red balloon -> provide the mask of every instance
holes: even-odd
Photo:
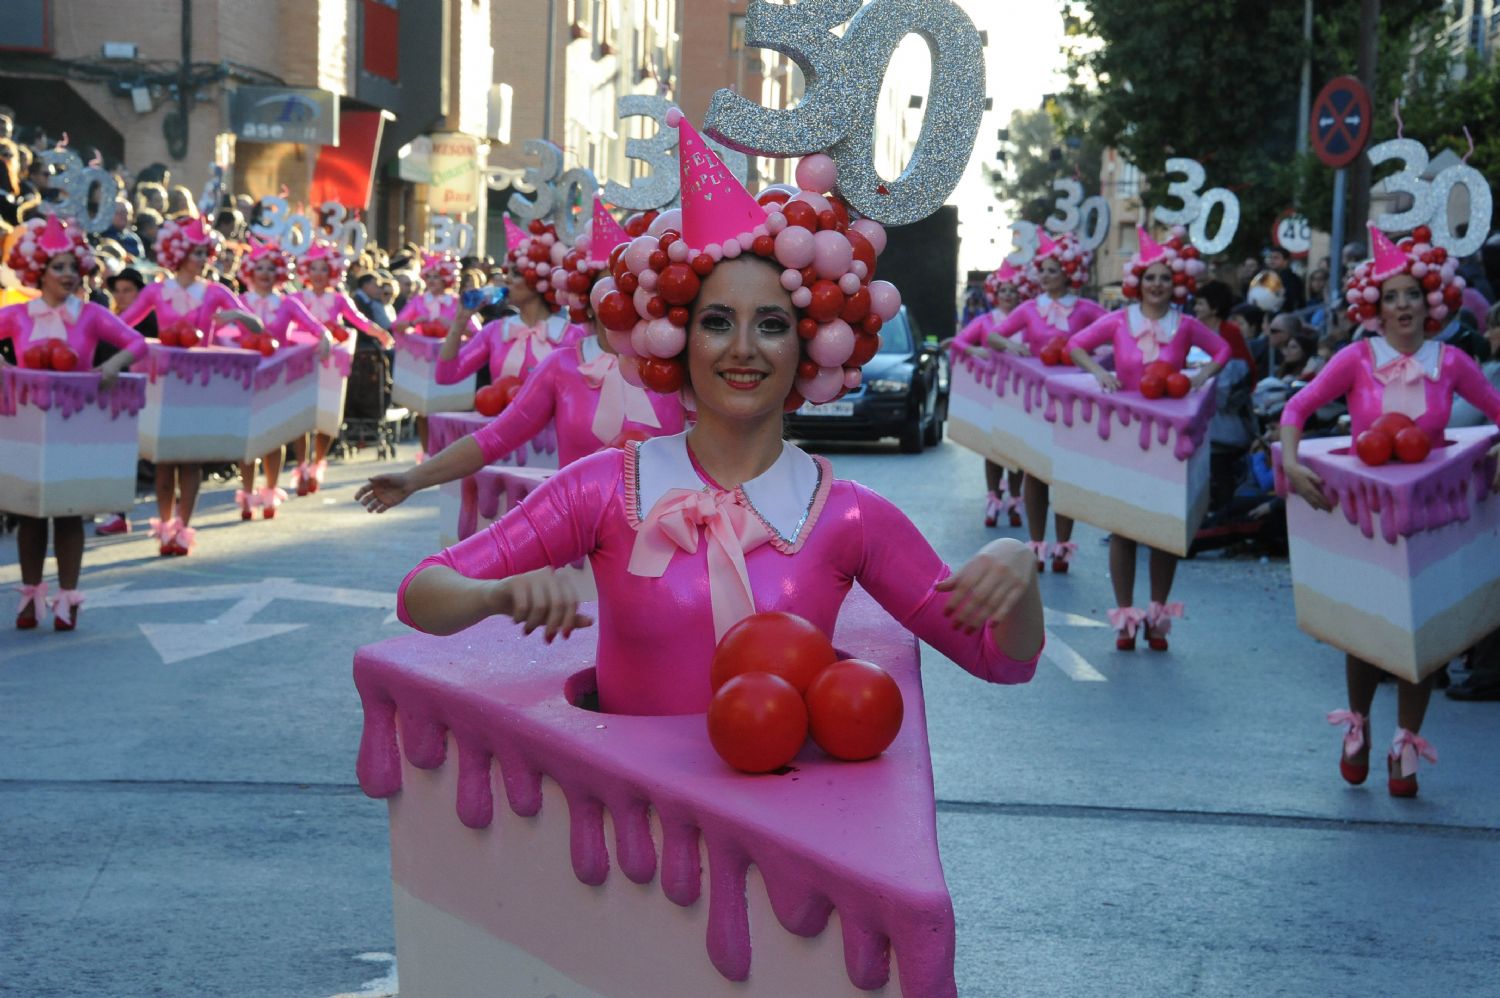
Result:
[[[757,198],[757,203],[763,206],[769,203],[785,204],[790,199],[790,194],[783,190],[769,190],[760,194]]]
[[[665,316],[667,312],[667,305],[663,298],[658,295],[654,295],[647,301],[647,309],[648,315],[652,318],[661,318]]]
[[[1412,418],[1400,412],[1384,413],[1372,423],[1370,429],[1390,436],[1393,440],[1402,430],[1416,426]]]
[[[805,742],[808,730],[808,712],[801,695],[784,678],[764,673],[748,673],[734,678],[716,692],[709,705],[707,719],[709,739],[718,755],[733,768],[746,773],[766,773],[781,768],[792,760]]]
[[[1054,343],[1050,343],[1042,348],[1039,355],[1041,362],[1046,366],[1059,366],[1062,362],[1062,350]]]
[[[820,279],[814,266],[810,265],[801,270],[802,282],[805,287],[811,289],[816,282]]]
[[[650,391],[666,395],[679,391],[685,383],[685,372],[682,364],[675,359],[669,358],[648,357],[639,359],[638,370],[642,384]]]
[[[877,313],[871,312],[862,320],[861,325],[864,332],[874,336],[879,333],[883,326],[883,321]]]
[[[817,363],[809,358],[804,358],[799,361],[798,368],[798,378],[804,380],[811,380],[817,376],[819,369]]]
[[[544,232],[546,227],[544,222],[540,219],[533,219],[528,224],[528,229],[531,234],[535,235],[539,235]]]
[[[757,256],[764,257],[770,257],[774,251],[774,240],[768,235],[763,235],[755,238],[752,244],[752,250]]]
[[[856,230],[849,230],[846,234],[853,250],[853,259],[862,262],[866,265],[867,271],[864,281],[868,281],[874,278],[876,270],[877,255],[873,246],[866,237]]]
[[[795,412],[798,409],[805,403],[805,400],[795,389],[789,392],[788,396],[783,403],[783,411],[787,413]]]
[[[658,247],[661,251],[665,251],[675,242],[681,238],[680,234],[674,230],[667,230],[658,237]]]
[[[1143,396],[1148,399],[1160,399],[1166,394],[1166,379],[1158,375],[1144,375],[1140,382],[1139,388]]]
[[[619,291],[625,295],[629,296],[634,294],[638,287],[638,277],[633,273],[628,271],[617,279],[617,287]]]
[[[1429,270],[1421,280],[1421,285],[1424,290],[1429,292],[1438,290],[1442,284],[1442,279],[1440,273]]]
[[[668,304],[676,306],[686,306],[696,297],[701,286],[701,280],[689,264],[683,263],[673,263],[661,272],[658,279],[657,292]]]
[[[667,317],[672,324],[685,329],[690,320],[690,314],[689,309],[683,306],[674,306],[668,310]]]
[[[475,410],[484,416],[491,418],[496,417],[505,406],[497,385],[491,384],[479,389],[475,395]]]
[[[868,289],[862,286],[852,295],[847,296],[838,317],[853,326],[861,321],[870,313],[871,301]]]
[[[705,254],[700,253],[691,260],[691,265],[695,273],[702,277],[708,276],[712,271],[715,265],[713,258]]]
[[[804,317],[798,320],[797,328],[799,337],[806,340],[812,339],[816,334],[818,327],[817,321],[809,317]]]
[[[806,314],[820,323],[829,322],[838,317],[844,305],[844,295],[836,283],[826,280],[818,280],[811,288],[812,300],[806,310]]]
[[[1413,229],[1411,236],[1416,242],[1430,244],[1432,239],[1432,233],[1430,227],[1424,225],[1420,225]]]
[[[1432,447],[1431,441],[1426,432],[1414,425],[1398,431],[1394,438],[1394,449],[1396,457],[1403,463],[1419,463],[1427,457]]]
[[[809,688],[806,697],[813,740],[829,755],[847,761],[859,761],[877,757],[893,742],[901,727],[904,711],[902,694],[896,681],[876,664],[850,659],[834,663],[823,670]]]
[[[567,275],[567,284],[568,290],[576,294],[582,294],[590,290],[591,282],[587,274],[574,271]]]
[[[630,298],[618,291],[610,291],[600,300],[596,316],[608,329],[618,332],[624,332],[632,329],[638,319],[633,303]]]
[[[1169,397],[1176,399],[1184,398],[1191,389],[1191,381],[1186,375],[1180,372],[1174,372],[1165,379],[1167,393]]]
[[[668,254],[661,249],[658,249],[651,252],[648,258],[648,265],[650,269],[659,273],[666,269],[670,261]]]
[[[608,259],[609,268],[613,274],[620,263],[622,257],[629,243],[621,243],[613,248],[610,252]]]
[[[1374,430],[1366,430],[1357,437],[1355,443],[1356,454],[1363,463],[1370,466],[1382,466],[1390,460],[1394,447],[1393,438],[1388,434]]]
[[[870,361],[879,350],[880,338],[877,334],[870,334],[859,331],[856,336],[854,350],[849,360],[846,362],[848,366],[861,367]]]
[[[50,348],[47,342],[33,344],[25,349],[22,355],[22,367],[34,370],[51,370]]]
[[[717,690],[737,675],[754,672],[772,673],[787,681],[803,695],[819,673],[838,659],[832,643],[824,633],[809,621],[789,613],[773,611],[755,614],[740,621],[726,632],[716,648],[711,664],[710,678],[712,688]]]
[[[817,217],[819,230],[836,230],[839,223],[838,217],[831,208],[818,213]]]
[[[785,205],[783,210],[788,224],[805,228],[815,232],[818,231],[818,220],[817,213],[813,207],[805,202],[797,201],[788,201]]]

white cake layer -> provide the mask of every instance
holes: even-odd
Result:
[[[317,368],[316,408],[315,431],[335,438],[341,434],[347,386],[347,380],[335,365],[324,366],[320,361]]]
[[[395,403],[422,414],[436,412],[472,410],[475,394],[472,377],[454,385],[437,385],[435,378],[435,363],[426,362],[398,349],[394,365],[392,397]]]
[[[244,456],[249,435],[253,390],[232,379],[215,377],[206,385],[184,381],[173,374],[164,374],[147,387],[147,401],[139,422],[140,457],[153,462],[240,461]]]
[[[402,790],[389,800],[398,968],[402,998],[547,998],[715,998],[847,998],[901,995],[894,956],[888,985],[875,991],[860,991],[850,982],[844,965],[842,931],[836,911],[818,937],[807,939],[789,933],[777,922],[758,871],[751,867],[746,888],[752,952],[749,980],[730,983],[713,967],[706,950],[709,863],[703,847],[704,894],[692,907],[679,907],[663,895],[658,881],[635,885],[613,864],[605,884],[592,888],[575,879],[570,858],[570,827],[566,797],[551,779],[543,779],[543,805],[537,816],[523,819],[509,810],[497,769],[491,771],[496,815],[489,828],[474,831],[455,816],[458,748],[450,738],[447,763],[432,772],[418,769],[402,758]],[[659,857],[661,834],[653,813],[653,832]],[[606,819],[606,843],[615,842],[613,825]]]
[[[1059,423],[1055,429],[1052,499],[1057,512],[1174,554],[1185,555],[1207,509],[1209,494],[1209,448],[1201,445],[1185,462],[1175,458],[1170,444],[1155,444],[1145,451],[1139,447],[1138,427],[1116,428],[1109,441],[1100,440],[1092,423],[1078,422],[1068,431]]]
[[[449,547],[459,542],[459,520],[462,501],[463,480],[455,480],[438,485],[438,503],[439,546],[443,548]]]
[[[1028,413],[1022,405],[1020,390],[1008,392],[1003,398],[997,398],[993,413],[991,436],[993,450],[1000,458],[998,463],[1010,468],[1019,468],[1043,481],[1050,482],[1054,476],[1053,457],[1055,445],[1053,424],[1044,418],[1044,402],[1039,403]]]
[[[256,398],[252,406],[250,429],[244,460],[250,460],[311,431],[314,427],[316,417],[317,383],[310,375],[288,386],[282,382]]]

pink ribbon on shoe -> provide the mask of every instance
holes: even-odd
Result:
[[[73,624],[74,609],[82,604],[86,599],[79,590],[59,590],[58,596],[48,601],[48,605],[52,610],[55,617],[65,625]]]
[[[987,495],[984,511],[985,518],[998,518],[1001,514],[1005,512],[1006,500],[996,493],[992,492]]]
[[[630,574],[643,577],[661,578],[678,549],[689,554],[697,552],[700,534],[706,535],[710,597],[716,640],[737,622],[754,613],[754,599],[744,555],[771,540],[768,529],[738,502],[734,493],[673,489],[666,492],[640,524],[627,570]]]
[[[1183,618],[1185,614],[1185,606],[1182,602],[1166,603],[1152,602],[1148,608],[1146,618],[1149,628],[1165,636],[1171,629],[1171,619],[1176,618]]]
[[[1038,303],[1038,311],[1045,322],[1061,332],[1069,333],[1069,318],[1071,309],[1063,305],[1060,301],[1049,297],[1045,304]]]
[[[1373,373],[1374,379],[1385,387],[1382,396],[1382,412],[1399,412],[1413,419],[1420,418],[1427,410],[1425,377],[1427,373],[1413,355],[1402,355],[1375,369]]]
[[[1327,714],[1327,722],[1332,725],[1344,724],[1348,726],[1343,741],[1344,755],[1349,758],[1357,755],[1365,746],[1364,727],[1367,719],[1359,712],[1345,709],[1333,710]]]
[[[1399,727],[1391,745],[1390,756],[1398,759],[1399,771],[1398,776],[1403,778],[1416,773],[1418,756],[1435,765],[1439,759],[1431,744],[1413,731]]]
[[[164,543],[168,543],[175,537],[177,520],[173,518],[163,521],[153,516],[149,521],[149,536],[159,539]]]
[[[239,488],[235,493],[235,502],[237,506],[248,509],[261,504],[261,498],[257,493],[249,492]]]
[[[660,423],[645,390],[626,381],[620,372],[617,358],[610,354],[602,354],[593,360],[579,365],[579,371],[588,386],[598,391],[600,396],[590,429],[599,441],[609,445],[619,435],[627,419],[643,425],[660,428]]]
[[[1078,550],[1077,542],[1058,542],[1052,546],[1052,557],[1054,561],[1060,561],[1066,564],[1071,562]]]
[[[288,497],[287,492],[279,487],[275,488],[267,486],[258,490],[254,498],[255,503],[267,508],[276,509],[286,501]]]
[[[1046,542],[1040,541],[1028,541],[1027,545],[1033,552],[1038,562],[1045,562],[1049,552],[1049,548]]]
[[[1123,632],[1133,638],[1141,625],[1146,619],[1146,613],[1134,607],[1118,607],[1109,610],[1107,614],[1110,625],[1114,630]]]
[[[527,353],[528,343],[532,354],[538,363],[552,352],[553,345],[548,336],[548,328],[545,322],[535,327],[524,326],[518,321],[513,321],[507,324],[504,341],[511,344],[502,365],[501,377],[517,377],[521,375]]]
[[[24,612],[28,605],[32,606],[35,617],[39,620],[45,615],[47,605],[48,583],[44,581],[34,585],[22,585],[19,590],[21,597],[17,612],[18,616]]]

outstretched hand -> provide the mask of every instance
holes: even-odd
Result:
[[[1308,466],[1300,463],[1284,465],[1284,471],[1292,490],[1314,508],[1323,511],[1331,510],[1332,506],[1324,494],[1322,479]]]
[[[524,627],[524,633],[529,634],[540,628],[545,628],[545,640],[549,644],[559,635],[567,639],[575,629],[591,626],[593,618],[578,612],[579,599],[572,584],[549,567],[502,580],[494,586],[491,604],[494,614],[507,616]]]
[[[949,577],[936,585],[934,590],[951,594],[944,611],[956,627],[972,633],[988,623],[1000,624],[1017,606],[1036,581],[1035,555],[1024,545],[1012,539],[992,541]]]
[[[370,513],[381,513],[401,503],[415,491],[404,473],[387,473],[374,476],[358,489],[355,496],[356,501],[362,504]]]

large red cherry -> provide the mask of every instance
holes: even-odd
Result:
[[[746,673],[729,680],[714,695],[707,711],[707,723],[710,742],[720,757],[733,768],[745,773],[766,773],[781,768],[792,760],[805,742],[808,730],[808,713],[802,697],[792,685],[780,677],[767,673]]]
[[[768,672],[786,679],[801,693],[805,693],[816,676],[838,658],[830,639],[811,622],[790,613],[774,611],[755,614],[742,620],[729,629],[720,641],[712,659],[710,674],[711,685],[716,690],[737,675],[750,672]]]
[[[860,761],[878,756],[893,742],[900,729],[904,713],[903,698],[898,685],[888,673],[873,663],[851,659],[835,663],[822,671],[809,688],[806,699],[813,739],[825,752],[841,760]]]

